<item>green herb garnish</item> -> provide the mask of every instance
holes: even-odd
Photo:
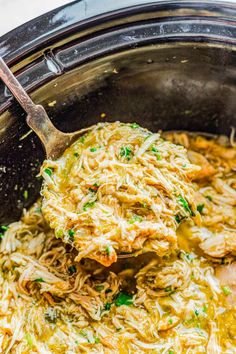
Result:
[[[190,207],[189,206],[188,202],[181,196],[179,196],[178,199],[178,201],[191,216],[194,216],[194,214]]]
[[[90,152],[96,152],[97,150],[97,148],[93,147],[91,149],[90,147]]]
[[[42,211],[41,207],[36,207],[34,211],[37,213],[41,213]]]
[[[23,193],[23,196],[26,201],[28,198],[28,192],[26,189]]]
[[[232,293],[231,289],[227,286],[223,286],[222,289],[223,292],[225,296],[227,296],[231,294]]]
[[[72,239],[73,240],[74,239],[75,231],[71,229],[69,229],[68,232],[68,234],[71,240]]]
[[[35,282],[39,282],[37,283],[44,282],[45,282],[43,278],[37,278],[33,281]]]
[[[126,158],[128,160],[130,160],[132,156],[133,153],[132,152],[131,148],[127,147],[121,147],[120,152],[120,156]]]
[[[61,238],[62,237],[64,232],[63,231],[62,229],[58,229],[60,230],[56,230],[55,234],[56,238]]]
[[[196,316],[199,316],[200,313],[199,310],[195,309],[194,312]]]
[[[86,135],[84,135],[78,139],[79,142],[84,143],[85,141]]]
[[[109,302],[105,304],[104,309],[107,311],[109,311],[111,307],[112,303],[109,303]]]
[[[48,168],[50,167],[46,168],[45,167],[44,171],[47,175],[51,177],[51,176],[53,172],[52,168]]]
[[[201,204],[197,205],[197,211],[200,213],[202,213],[203,209],[205,205],[206,204]]]
[[[31,349],[33,346],[33,340],[30,334],[28,333],[25,334],[25,338],[27,342],[27,343]]]
[[[98,337],[94,337],[94,341],[96,345],[97,344],[100,343],[100,339]]]
[[[142,217],[138,215],[133,215],[132,218],[131,217],[128,221],[129,224],[132,224],[136,222],[141,222],[142,221]]]
[[[122,292],[120,292],[116,298],[115,300],[115,304],[116,306],[120,306],[124,305],[128,306],[133,304],[133,296]]]
[[[186,259],[190,261],[191,262],[192,262],[194,258],[192,254],[190,253],[185,253],[185,255]]]
[[[80,154],[76,152],[75,151],[73,155],[76,157],[80,156],[78,155]]]
[[[105,251],[108,256],[110,256],[111,252],[111,249],[109,245],[107,247],[106,245]]]
[[[71,275],[75,273],[76,273],[77,269],[76,271],[76,266],[74,265],[71,266],[70,267],[69,265],[68,270],[70,274]]]
[[[206,198],[207,199],[210,201],[214,200],[213,199],[211,196],[207,195]]]
[[[95,203],[95,201],[91,202],[88,202],[84,204],[83,209],[85,211],[86,211],[90,208],[94,207]]]
[[[163,290],[166,292],[171,292],[172,291],[172,287],[170,286],[167,287]]]
[[[2,225],[1,228],[4,232],[8,230],[10,228],[8,226]]]
[[[169,350],[168,354],[175,354],[174,350],[170,349],[172,350]]]
[[[202,310],[202,312],[206,313],[207,311],[207,305],[204,304]]]
[[[173,320],[171,318],[168,320],[168,324],[173,324]]]
[[[104,289],[104,285],[100,284],[96,285],[95,286],[95,290],[99,292],[100,292]]]
[[[161,160],[161,157],[157,148],[156,147],[152,147],[151,150],[155,155],[157,159],[157,160]]]
[[[0,241],[4,236],[5,232],[8,230],[8,226],[4,226],[4,225],[0,227],[1,230],[0,235]]]
[[[132,129],[136,129],[140,127],[137,123],[131,123],[130,126]]]
[[[185,219],[187,217],[183,216],[180,216],[178,213],[176,216],[175,214],[175,219],[178,224],[182,222],[181,221]]]

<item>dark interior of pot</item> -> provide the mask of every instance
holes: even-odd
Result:
[[[111,121],[136,122],[152,131],[165,130],[181,130],[198,131],[208,133],[229,135],[231,126],[235,125],[236,99],[236,73],[235,69],[236,59],[235,53],[231,48],[223,47],[219,44],[169,42],[165,44],[151,45],[107,55],[91,61],[61,75],[34,91],[31,95],[35,102],[43,104],[56,126],[65,131],[71,131],[88,126],[100,121]],[[36,178],[42,161],[45,157],[41,144],[35,134],[30,131],[25,122],[25,114],[15,102],[1,117],[0,176],[1,183],[0,190],[1,201],[0,218],[1,223],[7,223],[16,219],[22,213],[22,208],[30,205],[39,195],[41,180]]]

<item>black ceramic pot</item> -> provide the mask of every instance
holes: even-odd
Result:
[[[149,2],[142,0],[88,0],[74,2],[31,21],[0,38],[0,52],[35,102],[43,104],[56,126],[65,131],[70,131],[87,126],[102,120],[101,114],[105,112],[107,121],[137,122],[153,131],[177,129],[229,135],[231,126],[236,126],[236,4],[218,1],[157,1]],[[26,134],[30,131],[25,122],[25,114],[0,82],[0,196],[1,200],[0,223],[7,223],[19,217],[23,207],[28,207],[38,196],[41,182],[36,176],[45,154],[35,133]]]

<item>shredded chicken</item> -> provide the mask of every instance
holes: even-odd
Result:
[[[235,154],[232,146],[222,145],[216,140],[181,133],[169,135],[169,139],[185,145],[187,149],[203,155],[217,172],[208,177],[198,178],[196,174],[192,186],[194,200],[202,219],[202,225],[196,223],[180,208],[176,224],[181,224],[177,231],[176,249],[169,253],[169,244],[164,237],[155,239],[157,249],[163,251],[159,254],[151,252],[127,259],[120,259],[110,267],[104,266],[94,260],[86,258],[78,261],[78,252],[72,243],[65,243],[62,235],[57,235],[49,226],[41,213],[42,201],[38,201],[29,211],[25,211],[20,221],[1,227],[0,256],[0,353],[19,354],[73,354],[77,353],[118,354],[197,354],[201,353],[216,354],[224,353],[229,354],[236,352],[236,305],[235,291],[236,287],[235,230]],[[110,207],[116,199],[117,215],[123,220],[119,208],[121,203],[127,204],[127,196],[124,189],[117,189],[113,182],[113,175],[107,174],[107,183],[102,188],[102,182],[96,190],[97,198],[105,198],[106,203],[100,203],[103,212],[112,220],[114,210]],[[153,232],[155,225],[148,217],[150,211],[144,208],[142,216],[144,220],[129,225],[141,224],[139,230]],[[129,183],[130,196],[136,200],[137,195],[148,204],[151,196],[143,190],[137,192],[138,185]],[[161,206],[163,215],[170,219],[173,210],[162,203],[153,203],[152,215],[159,215]],[[90,184],[85,181],[82,189],[71,194],[79,206]],[[49,166],[53,167],[52,175],[48,177],[47,185],[53,183],[58,164],[50,162]],[[148,175],[145,180],[151,188],[155,186],[156,176]],[[93,216],[94,228],[100,225],[100,209]],[[84,160],[84,169],[92,168],[92,163],[98,163],[96,159],[88,163]],[[131,228],[128,236],[138,243]],[[72,222],[75,213],[73,202],[70,213]],[[90,208],[85,219],[90,226]],[[127,167],[128,163],[117,159],[118,163]],[[103,158],[101,158],[104,168],[104,174],[107,168]],[[140,160],[145,153],[139,148]],[[136,214],[138,210],[133,207],[131,215]],[[146,143],[142,148],[147,149],[151,146]],[[57,203],[58,210],[64,208]],[[194,207],[188,198],[190,208]],[[155,134],[151,143],[157,138]]]
[[[43,213],[51,228],[55,229],[56,236],[73,245],[79,252],[76,259],[78,261],[85,257],[93,258],[104,265],[109,266],[117,260],[117,253],[126,252],[144,252],[153,251],[160,256],[168,255],[177,248],[176,230],[179,219],[193,218],[198,224],[201,219],[194,202],[191,180],[200,171],[200,167],[190,163],[185,149],[161,138],[159,134],[153,134],[135,124],[126,124],[117,122],[100,124],[65,151],[62,157],[55,161],[46,160],[42,166],[41,173],[45,180],[42,192],[43,198]]]

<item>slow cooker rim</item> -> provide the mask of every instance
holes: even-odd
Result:
[[[197,11],[204,10],[211,12],[212,14],[217,13],[223,16],[229,16],[236,21],[236,3],[219,0],[215,1],[211,0],[206,1],[200,0],[183,0],[179,1],[167,0],[158,1],[144,0],[137,0],[135,5],[129,6],[129,0],[124,0],[116,3],[112,11],[99,11],[107,0],[98,0],[96,4],[100,3],[97,13],[90,17],[89,16],[81,20],[80,16],[75,12],[74,20],[71,24],[66,20],[65,27],[61,28],[60,22],[56,24],[50,21],[45,25],[45,20],[59,16],[60,12],[64,12],[64,17],[69,16],[70,11],[81,1],[74,1],[44,14],[29,21],[0,37],[0,54],[6,61],[10,65],[11,65],[36,51],[37,49],[42,48],[56,42],[60,36],[81,30],[82,28],[90,26],[100,21],[102,22],[113,19],[117,17],[133,14],[152,11],[155,9],[162,10],[164,9],[169,10],[179,8],[183,9],[189,7]],[[87,7],[91,6],[91,3],[87,2]],[[40,31],[40,36],[35,33]],[[88,7],[86,12],[89,12]],[[27,32],[30,28],[30,33]]]
[[[166,33],[160,36],[154,36],[133,40],[132,37],[125,39],[121,45],[116,44],[112,47],[108,39],[106,43],[106,35],[119,33],[119,26],[114,26],[94,34],[89,34],[74,41],[72,40],[67,43],[55,48],[41,52],[41,56],[33,58],[32,62],[27,62],[26,65],[16,71],[15,74],[27,91],[31,92],[38,88],[49,81],[69,70],[88,61],[117,52],[142,46],[153,43],[174,42],[190,42],[202,43],[200,42],[214,43],[219,46],[224,46],[233,49],[236,43],[236,5],[232,7],[235,14],[235,21],[218,16],[197,16],[198,12],[193,16],[186,17],[185,13],[181,16],[163,18],[150,21],[144,19],[137,22],[125,23],[121,29],[133,30],[137,27],[141,28],[149,25],[153,23],[158,27],[167,26]],[[68,66],[61,62],[59,57],[63,50],[69,49],[73,47],[78,42],[79,49],[84,43],[85,51],[85,56],[82,60],[79,56],[77,62]],[[0,114],[7,110],[12,103],[12,97],[0,84]],[[37,79],[31,82],[27,76],[29,71],[31,72],[31,77],[33,77],[33,72],[37,71],[44,61],[46,61],[46,76],[44,72],[43,77],[36,75]],[[89,53],[86,46],[90,41],[94,42],[97,41],[97,47],[101,46],[102,39],[106,47],[96,53]],[[184,29],[179,32],[172,29],[168,29],[182,22],[183,20],[183,25],[189,24],[193,25],[193,31],[190,27],[186,33]],[[194,25],[197,28],[203,24],[207,30],[203,33],[196,31]],[[184,1],[185,4],[193,6],[197,5],[197,9],[201,4],[192,1]],[[180,5],[179,1],[168,1],[168,5],[175,6]],[[167,2],[159,2],[158,6],[162,5],[166,6]],[[215,26],[219,31],[219,33],[212,30]],[[204,3],[204,6],[211,4],[213,2]],[[94,18],[88,20],[87,24],[94,20]],[[53,38],[56,40],[57,36],[54,32]],[[215,13],[216,10],[214,6],[211,10]],[[50,67],[50,63],[54,66],[52,71]],[[26,53],[22,53],[21,61]],[[131,11],[132,7],[124,10]],[[78,27],[82,24],[78,22]],[[104,19],[101,15],[100,20]],[[148,6],[150,11],[150,2]],[[39,47],[40,43],[36,45]],[[151,3],[153,9],[153,4]]]

